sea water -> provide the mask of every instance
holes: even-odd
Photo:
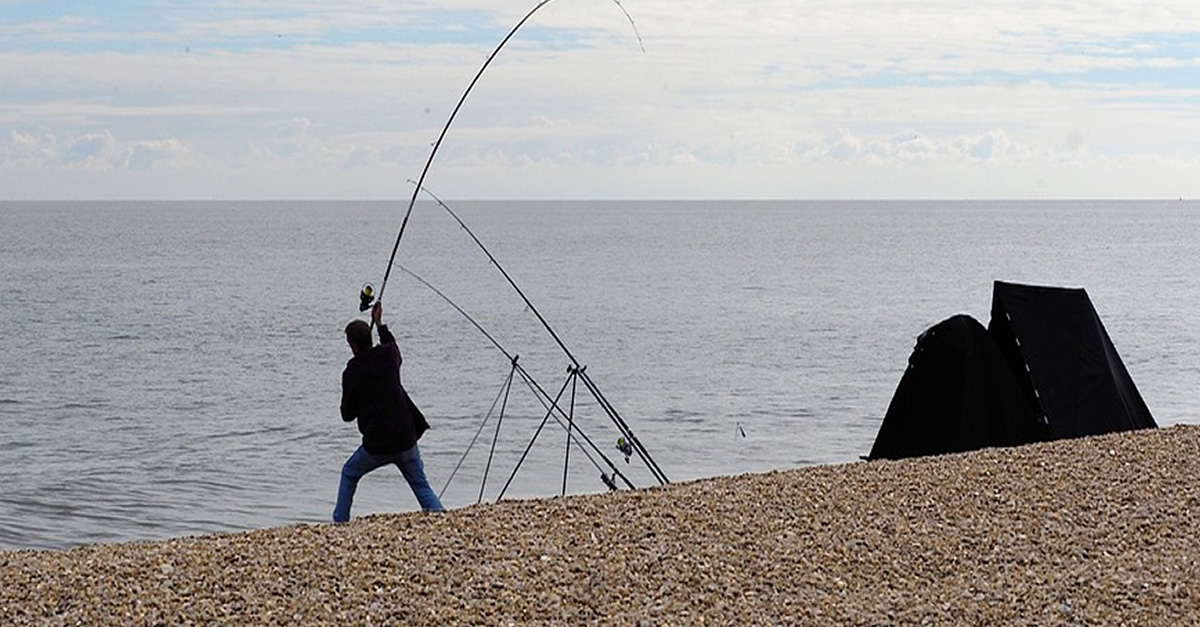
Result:
[[[537,498],[606,490],[600,475],[618,473],[640,488],[657,483],[642,459],[616,449],[620,432],[585,383],[591,381],[671,481],[857,461],[868,452],[919,332],[956,313],[968,313],[987,325],[993,280],[1085,288],[1159,426],[1196,422],[1200,397],[1200,203],[1185,201],[835,202],[448,202],[471,232],[435,203],[417,203],[389,274],[387,265],[408,202],[372,202],[2,203],[0,222],[0,548],[53,547],[231,531],[329,520],[341,464],[360,441],[355,426],[339,419],[340,374],[349,355],[342,328],[358,314],[358,290],[366,281],[383,288],[384,315],[404,351],[403,382],[434,428],[420,442],[430,481],[452,509],[502,498]],[[353,513],[412,511],[418,505],[397,471],[383,468],[362,480]],[[595,446],[567,446],[567,430],[536,399],[534,386],[559,399],[577,439],[586,436]],[[471,239],[473,232],[498,265]]]

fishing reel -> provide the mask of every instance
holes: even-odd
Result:
[[[624,437],[617,438],[616,448],[625,455],[625,463],[629,463],[631,457],[634,451],[632,444]]]
[[[359,308],[360,312],[364,312],[371,308],[375,301],[375,292],[374,288],[369,282],[363,285],[360,294],[360,303]]]

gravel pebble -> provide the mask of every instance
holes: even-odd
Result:
[[[695,481],[651,489],[474,506],[441,514],[412,513],[361,517],[348,524],[297,525],[250,532],[53,550],[0,551],[0,622],[7,625],[190,625],[219,623],[269,625],[582,625],[1177,625],[1200,624],[1200,532],[1194,512],[1200,504],[1200,426],[1182,426],[931,458],[815,467]]]

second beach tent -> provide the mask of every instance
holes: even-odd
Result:
[[[1153,427],[1157,426],[1084,289],[1022,285],[995,281],[989,331],[1012,369],[1025,374],[1018,378],[1027,397],[1041,412],[1048,431],[1047,439],[1058,439]]]

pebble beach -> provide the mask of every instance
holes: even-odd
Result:
[[[1175,427],[912,460],[865,462],[708,479],[642,490],[474,506],[441,514],[411,513],[360,517],[347,524],[298,525],[240,533],[75,548],[0,552],[0,623],[11,625],[840,625],[1200,625],[1200,426]]]

